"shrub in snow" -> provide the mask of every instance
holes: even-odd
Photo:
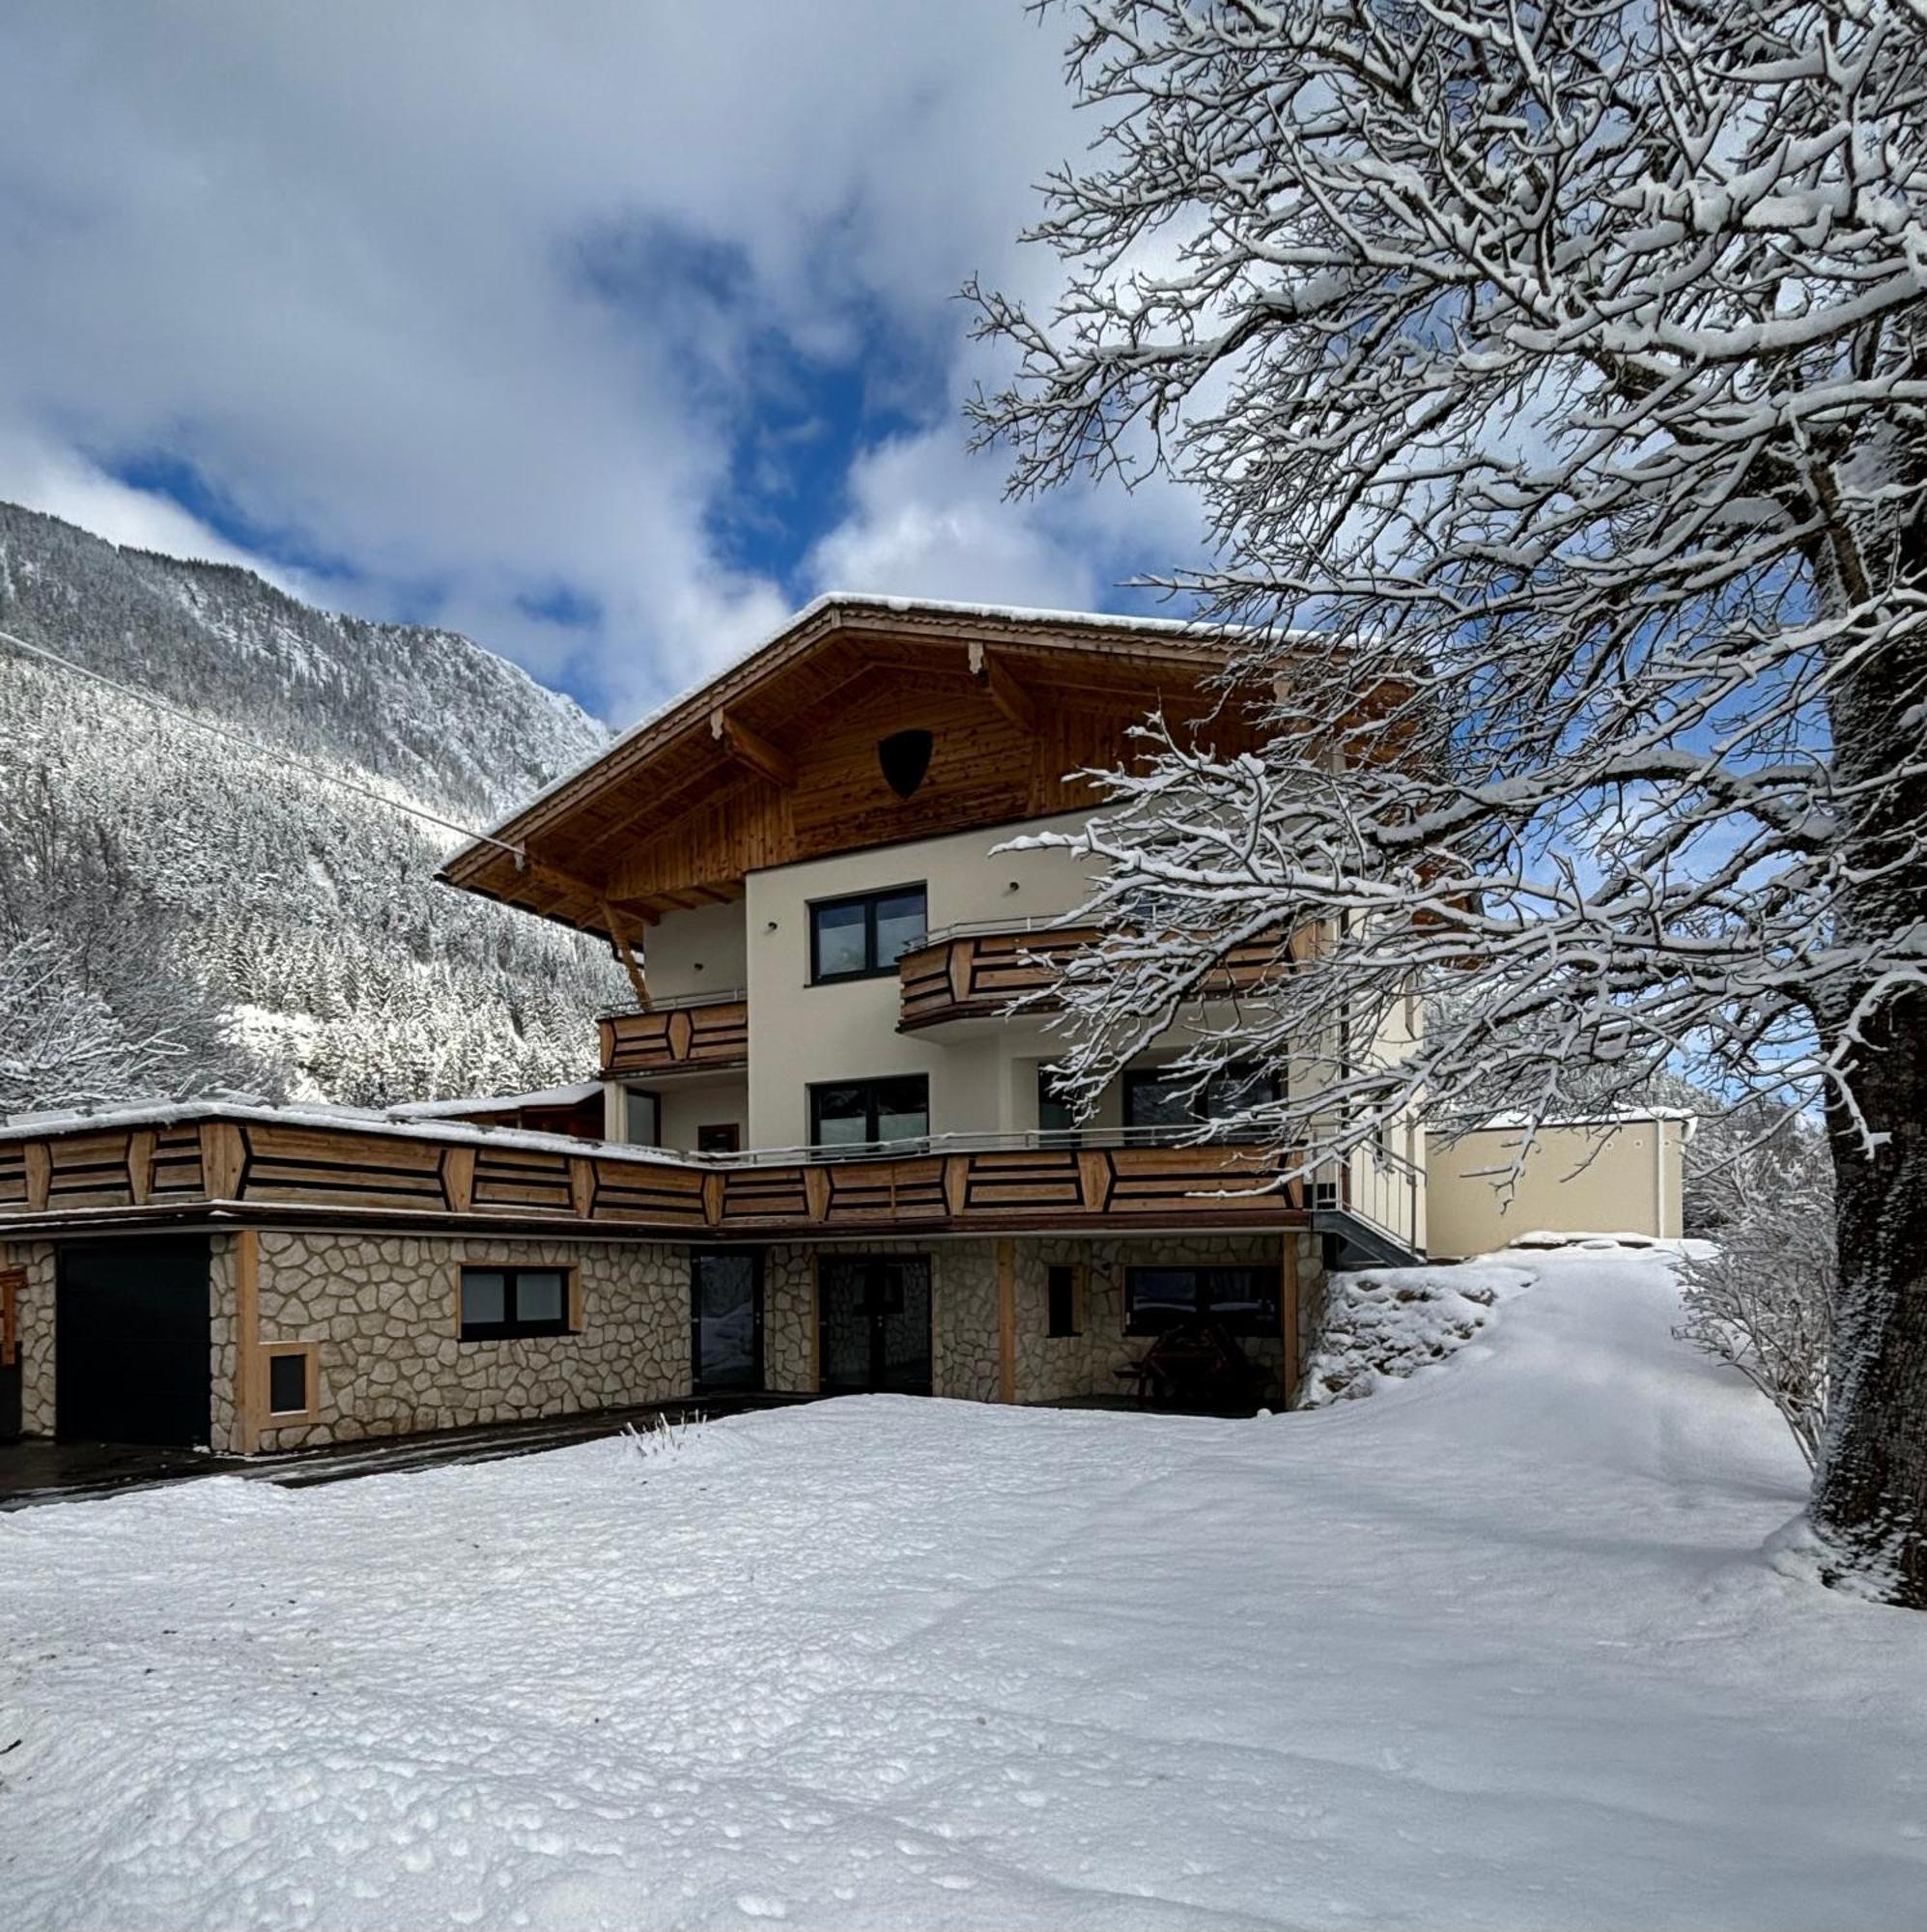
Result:
[[[1684,1260],[1682,1270],[1686,1318],[1679,1333],[1745,1375],[1772,1402],[1788,1425],[1810,1467],[1816,1463],[1828,1413],[1833,1306],[1837,1281],[1832,1228],[1832,1175],[1825,1145],[1816,1134],[1790,1124],[1762,1146],[1741,1151],[1702,1178],[1701,1188],[1719,1229],[1716,1246]]]
[[[1445,1360],[1478,1333],[1489,1319],[1497,1300],[1529,1285],[1534,1276],[1524,1269],[1488,1265],[1369,1270],[1333,1276],[1326,1308],[1324,1341],[1310,1360],[1299,1406],[1312,1407],[1369,1395],[1386,1380],[1401,1380]]]

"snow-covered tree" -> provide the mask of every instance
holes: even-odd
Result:
[[[1329,1092],[1254,1107],[1280,1139],[1363,1142],[1392,1113],[1563,1112],[1575,1075],[1631,1089],[1665,1068],[1728,1094],[1823,1106],[1834,1173],[1840,1286],[1831,1408],[1811,1510],[1828,1563],[1896,1602],[1927,1606],[1927,12],[1914,0],[1095,0],[1077,9],[1071,80],[1105,124],[1087,165],[1054,176],[1036,237],[1069,265],[1054,314],[977,288],[981,328],[1019,363],[1011,387],[975,405],[982,435],[1009,440],[1017,490],[1165,471],[1203,491],[1214,545],[1208,567],[1169,580],[1213,617],[1251,625],[1239,668],[1273,728],[1266,753],[1227,759],[1155,729],[1088,845],[1107,866],[1107,942],[1068,978],[1071,1079],[1087,1094],[1169,1018],[1228,946],[1312,928],[1323,944],[1193,1050],[1193,1066],[1335,1040]],[[1366,1055],[1414,996],[1442,1015],[1417,1051]]]
[[[1836,1293],[1831,1163],[1820,1134],[1796,1121],[1787,1121],[1762,1142],[1727,1151],[1696,1178],[1703,1211],[1717,1223],[1714,1246],[1684,1265],[1685,1337],[1741,1370],[1779,1410],[1811,1466],[1818,1455],[1828,1409],[1833,1304]]]

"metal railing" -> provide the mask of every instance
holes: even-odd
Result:
[[[738,987],[706,991],[650,999],[646,1004],[635,1001],[599,1010],[595,1017],[599,1020],[615,1020],[638,1017],[651,1013],[719,1005],[745,1003],[748,999],[747,989]]]

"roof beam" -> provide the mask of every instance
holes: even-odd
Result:
[[[1021,732],[1029,737],[1038,734],[1036,708],[1032,695],[1012,674],[1000,657],[974,641],[968,646],[971,674],[998,711]]]
[[[780,789],[792,789],[796,781],[796,768],[794,759],[749,727],[723,708],[718,707],[710,713],[711,735],[729,757],[754,771]]]

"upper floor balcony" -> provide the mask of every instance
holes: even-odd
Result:
[[[598,1018],[602,1077],[615,1079],[681,1073],[740,1071],[747,1066],[749,1048],[749,1005],[746,992],[735,990],[651,1001],[648,1006],[609,1011]]]
[[[1038,1011],[1055,1006],[1054,990],[1067,957],[1101,939],[1098,928],[1012,921],[957,924],[930,934],[921,946],[901,955],[897,963],[900,990],[899,1033],[924,1032],[939,1028],[974,1032],[1004,1017],[1014,1001],[1027,998]],[[1200,998],[1221,998],[1256,990],[1275,967],[1277,947],[1271,941],[1253,941],[1233,950],[1199,988]]]

